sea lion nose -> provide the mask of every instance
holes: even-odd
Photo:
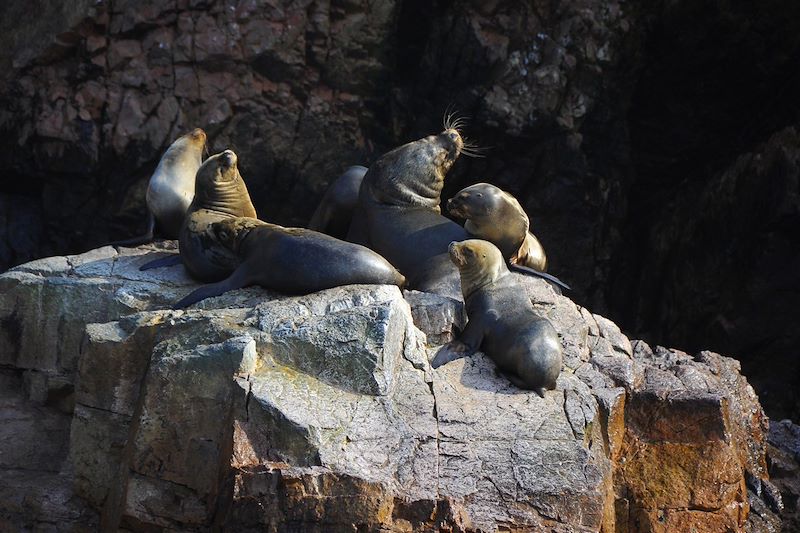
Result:
[[[237,157],[235,153],[231,150],[226,150],[220,155],[221,163],[225,166],[230,167],[235,165],[237,161]]]
[[[456,251],[458,243],[457,241],[452,241],[448,246],[448,251],[451,255]]]
[[[199,128],[195,128],[191,133],[192,137],[195,139],[200,139],[205,140],[206,138],[206,134],[203,129]]]

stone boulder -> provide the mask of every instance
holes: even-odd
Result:
[[[428,363],[437,348],[464,325],[462,303],[433,295],[402,291],[390,286],[347,286],[291,298],[253,287],[209,299],[183,312],[164,309],[195,287],[180,266],[141,272],[137,266],[175,248],[170,242],[134,249],[101,248],[78,256],[56,257],[25,264],[0,276],[0,355],[7,419],[0,432],[0,525],[19,529],[51,526],[59,532],[94,526],[102,530],[263,531],[679,531],[767,531],[777,520],[765,462],[767,419],[736,361],[710,352],[689,354],[630,341],[614,323],[577,305],[542,280],[517,276],[538,311],[555,325],[565,350],[564,367],[556,388],[543,398],[510,385],[482,353],[433,370]]]

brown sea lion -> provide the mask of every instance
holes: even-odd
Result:
[[[429,136],[396,148],[385,154],[369,167],[360,188],[358,202],[348,234],[348,240],[365,245],[381,254],[406,277],[410,288],[461,299],[457,270],[448,258],[447,247],[451,241],[468,239],[468,234],[461,226],[440,214],[440,196],[445,176],[462,150],[463,140],[456,128],[448,128],[439,134]]]
[[[180,233],[180,254],[187,269],[195,279],[214,283],[198,288],[176,304],[175,308],[182,308],[203,299],[249,285],[258,285],[287,294],[304,294],[341,285],[356,284],[391,284],[403,286],[405,279],[389,262],[370,249],[310,230],[299,228],[286,228],[258,220],[246,187],[237,169],[237,157],[231,150],[208,158],[197,173],[195,197]]]
[[[479,183],[461,190],[447,202],[448,213],[457,218],[466,220],[464,227],[473,237],[489,241],[499,248],[502,254],[512,269],[539,276],[551,281],[566,289],[570,287],[553,276],[545,274],[547,267],[547,259],[544,249],[539,241],[529,230],[529,218],[518,201],[512,195],[489,183]],[[536,271],[531,273],[528,269]]]
[[[202,157],[207,138],[205,132],[199,127],[173,141],[164,153],[150,179],[146,193],[146,203],[148,210],[147,230],[145,234],[130,239],[110,243],[114,245],[130,246],[153,241],[155,223],[165,238],[174,239],[178,237],[185,216],[194,196],[196,174],[202,163]]]
[[[360,186],[368,169],[362,166],[351,166],[331,184],[314,213],[308,225],[309,229],[324,233],[342,239],[346,237],[358,200]]]
[[[480,349],[497,364],[498,369],[516,386],[524,389],[533,390],[543,397],[545,389],[554,389],[562,364],[562,348],[557,333],[550,322],[536,314],[526,293],[510,274],[500,250],[493,244],[483,240],[473,239],[458,243],[453,241],[449,248],[450,257],[459,270],[468,321],[459,338],[445,345],[438,351],[431,364],[435,368],[459,358],[472,355]]]
[[[529,229],[529,218],[518,201],[512,195],[489,183],[479,183],[461,190],[447,202],[448,213],[465,221],[465,229],[476,238],[486,240],[495,244],[510,263],[523,265],[545,273],[547,269],[547,259],[543,247]]]
[[[240,217],[257,218],[256,212],[243,179],[238,171],[236,154],[229,149],[210,157],[203,163],[196,175],[195,196],[186,216],[179,237],[180,256],[189,273],[196,279],[207,282],[218,281],[229,276],[240,263],[237,255],[218,239],[218,233],[212,226],[215,222]]]

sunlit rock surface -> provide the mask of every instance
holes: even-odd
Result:
[[[735,361],[706,351],[695,356],[628,340],[612,322],[577,306],[540,279],[518,277],[539,312],[550,319],[562,338],[565,364],[556,389],[543,398],[510,385],[482,353],[432,370],[428,363],[436,348],[464,324],[459,303],[433,295],[406,292],[390,286],[348,286],[290,298],[253,287],[210,299],[182,312],[166,309],[195,286],[180,266],[140,272],[138,266],[162,253],[174,253],[173,242],[133,249],[102,248],[77,256],[47,258],[0,275],[0,356],[3,384],[0,447],[0,525],[24,530],[51,524],[57,531],[166,528],[200,532],[217,526],[232,531],[524,530],[581,531],[768,531],[776,526],[780,495],[768,480],[765,460],[767,420]]]

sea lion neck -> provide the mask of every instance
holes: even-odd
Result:
[[[461,280],[462,294],[465,300],[480,289],[496,282],[509,273],[504,260],[499,250],[489,242],[476,239],[472,239],[458,243],[451,243],[448,249],[452,262],[458,267]]]
[[[256,218],[257,216],[246,186],[236,166],[236,157],[232,152],[228,151],[211,157],[198,169],[193,209],[206,209],[222,215],[237,217],[247,217]]]
[[[509,273],[503,260],[498,265],[494,265],[487,263],[481,263],[477,265],[468,265],[459,268],[463,296],[465,300],[481,289],[496,282]]]

